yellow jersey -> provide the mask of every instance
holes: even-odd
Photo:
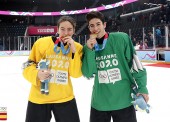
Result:
[[[60,103],[72,100],[74,97],[73,89],[71,81],[70,76],[76,78],[81,77],[82,75],[81,69],[82,63],[81,59],[82,57],[82,45],[76,42],[74,42],[76,49],[76,51],[74,55],[74,58],[72,58],[72,53],[71,49],[70,51],[67,55],[63,55],[61,51],[57,55],[54,51],[54,43],[51,36],[47,36],[49,37],[44,37],[37,40],[34,44],[31,51],[29,56],[29,60],[33,61],[36,63],[26,67],[23,71],[23,75],[25,79],[26,79],[32,84],[29,97],[29,101],[39,104],[52,103]],[[44,94],[41,94],[41,90],[40,92],[41,86],[41,81],[37,79],[38,70],[36,67],[37,63],[42,59],[46,59],[50,61],[50,69],[53,76],[50,80],[49,85],[49,93],[48,95]],[[67,45],[64,47],[66,48],[69,46]]]

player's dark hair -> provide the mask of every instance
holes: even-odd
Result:
[[[105,16],[100,12],[96,11],[93,11],[89,12],[86,16],[86,20],[88,24],[90,20],[95,18],[100,19],[104,24],[105,20]]]

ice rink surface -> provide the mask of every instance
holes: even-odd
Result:
[[[23,78],[22,73],[22,68],[21,70],[22,63],[26,61],[28,57],[26,56],[19,56],[15,57],[0,57],[0,107],[7,107],[7,122],[23,122],[25,121],[25,117],[30,87],[30,83]],[[146,66],[148,77],[148,84],[149,94],[150,98],[149,103],[152,107],[152,108],[149,114],[148,114],[144,112],[137,112],[137,116],[138,122],[170,122],[170,94],[170,68],[165,68]],[[74,92],[77,102],[81,122],[89,122],[90,109],[91,91],[92,93],[93,80],[88,80],[83,77],[76,79],[72,79],[73,89],[74,87]],[[51,122],[55,122],[53,117],[51,121]]]

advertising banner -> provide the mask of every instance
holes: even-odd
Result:
[[[29,36],[34,35],[55,35],[57,31],[57,26],[29,26],[28,29],[28,34]]]

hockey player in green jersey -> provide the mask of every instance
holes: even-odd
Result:
[[[85,77],[89,78],[95,76],[94,84],[91,103],[91,107],[90,122],[110,122],[112,117],[113,122],[137,122],[135,109],[132,104],[132,96],[131,98],[132,87],[131,89],[132,84],[136,82],[138,89],[138,95],[142,95],[147,103],[149,99],[147,87],[146,88],[147,82],[146,71],[137,57],[134,48],[130,39],[127,34],[122,32],[108,33],[105,30],[106,24],[104,16],[101,12],[93,11],[86,15],[86,19],[88,24],[88,27],[91,33],[90,37],[87,41],[87,44],[83,48],[83,57],[82,72]]]

